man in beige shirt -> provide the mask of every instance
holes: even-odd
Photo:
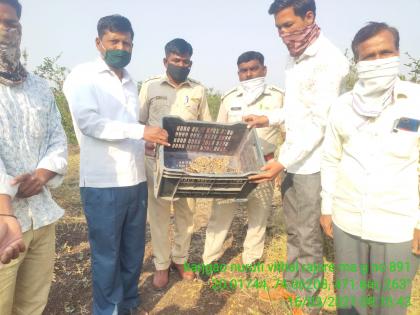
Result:
[[[166,74],[152,78],[144,82],[140,92],[140,121],[147,125],[161,125],[162,117],[169,115],[176,115],[186,120],[203,120],[212,121],[206,99],[206,90],[204,86],[188,77],[192,64],[191,58],[193,50],[190,44],[184,40],[177,38],[166,44],[165,51],[164,65],[166,69]],[[195,200],[183,198],[172,201],[154,197],[154,180],[153,171],[156,167],[155,151],[153,144],[146,144],[146,173],[148,185],[148,218],[150,226],[153,252],[156,270],[153,280],[154,287],[162,290],[169,282],[169,270],[171,266],[179,272],[181,278],[189,280],[194,279],[194,273],[184,270],[183,264],[187,262],[190,243],[193,230],[193,216],[195,209]],[[171,253],[171,247],[168,233],[171,213],[171,205],[173,205],[175,219],[174,236],[174,245]]]
[[[260,52],[248,51],[239,56],[237,63],[240,85],[226,93],[223,97],[217,120],[217,122],[224,123],[241,121],[243,116],[250,115],[269,115],[271,111],[281,108],[283,103],[283,92],[277,87],[265,84],[267,69],[264,63],[264,57]],[[242,255],[243,264],[250,264],[261,258],[263,251],[267,219],[271,211],[273,188],[272,182],[267,182],[259,185],[255,191],[250,194],[246,203],[246,208],[248,212],[248,229],[244,244],[244,251]],[[215,199],[212,204],[212,212],[207,229],[203,260],[204,264],[208,264],[220,258],[223,253],[222,247],[232,221],[235,209],[238,207],[238,203],[231,199]],[[266,161],[274,160],[274,153],[281,140],[281,131],[279,127],[259,128],[257,131]]]

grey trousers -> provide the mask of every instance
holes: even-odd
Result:
[[[375,315],[405,315],[410,299],[412,281],[416,273],[420,258],[411,253],[411,241],[402,243],[385,243],[363,240],[359,237],[346,233],[334,224],[334,241],[336,276],[335,284],[337,297],[336,302],[339,315],[367,315],[370,307]]]
[[[320,173],[306,175],[302,175],[287,173],[282,183],[281,188],[283,199],[283,208],[285,219],[287,234],[287,262],[288,266],[298,266],[298,268],[290,268],[285,270],[283,275],[289,290],[294,291],[301,297],[315,298],[319,293],[323,276],[322,267],[320,271],[313,271],[308,268],[302,268],[302,265],[316,265],[323,264],[323,239],[319,220],[321,215],[320,204],[321,200],[320,195],[321,188],[320,177]]]

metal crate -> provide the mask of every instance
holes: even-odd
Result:
[[[244,199],[258,185],[249,182],[248,176],[257,174],[265,162],[256,131],[248,128],[246,124],[242,123],[225,124],[197,121],[187,121],[175,116],[164,116],[161,127],[168,131],[170,147],[160,146],[157,151],[157,166],[155,172],[155,197],[162,197],[170,199],[181,197],[202,198],[227,198]],[[231,166],[239,170],[239,174],[212,174],[187,172],[185,168],[196,158],[202,156],[229,156]]]

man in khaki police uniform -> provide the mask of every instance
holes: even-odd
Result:
[[[243,116],[264,113],[268,116],[271,111],[282,107],[283,99],[283,92],[277,87],[265,84],[267,69],[264,63],[264,56],[258,52],[250,51],[242,54],[237,61],[240,85],[227,93],[223,97],[217,120],[222,123],[241,121]],[[248,229],[244,244],[244,251],[242,255],[243,264],[250,264],[261,258],[263,251],[267,219],[271,211],[273,188],[273,183],[269,182],[258,186],[249,196],[246,204],[248,213]],[[206,233],[205,247],[203,255],[203,264],[209,264],[221,257],[223,244],[234,216],[234,210],[239,206],[233,199],[214,199],[212,206],[212,212]],[[281,131],[279,127],[257,128],[258,134],[266,161],[274,159],[274,153],[281,140]]]
[[[191,57],[193,53],[191,45],[184,40],[176,38],[165,45],[165,54],[164,63],[167,74],[152,78],[144,82],[140,92],[140,121],[148,125],[161,125],[162,117],[166,115],[176,115],[186,120],[211,120],[206,98],[206,88],[188,77],[192,64]],[[152,245],[156,270],[153,280],[154,287],[162,290],[169,282],[169,266],[175,268],[183,279],[192,280],[196,276],[190,271],[184,271],[183,263],[188,260],[188,252],[193,229],[193,216],[195,208],[195,200],[183,198],[171,202],[163,199],[154,197],[154,184],[153,171],[156,165],[154,145],[146,143],[146,172],[149,192],[148,201],[148,216],[150,227]],[[174,234],[174,245],[171,252],[171,246],[168,232],[169,228],[171,204],[174,208],[175,223]]]

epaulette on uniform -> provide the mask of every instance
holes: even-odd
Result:
[[[227,91],[227,92],[222,95],[221,100],[222,100],[228,96],[229,95],[236,91],[237,91],[237,87],[233,88],[232,89]]]
[[[194,84],[201,86],[204,88],[205,88],[201,82],[195,79],[189,78],[188,76],[188,81],[189,81]]]
[[[274,91],[279,92],[283,94],[285,93],[284,90],[277,86],[273,85],[268,85],[268,87],[267,85],[268,89]]]
[[[159,79],[161,79],[162,76],[161,75],[157,75],[152,77],[151,77],[147,79],[142,82],[143,84],[148,82],[151,81]]]

